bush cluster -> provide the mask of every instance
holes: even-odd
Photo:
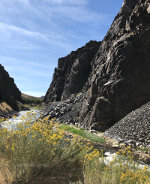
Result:
[[[66,183],[73,181],[83,180],[83,168],[85,161],[94,159],[99,156],[99,152],[92,147],[89,143],[86,143],[86,140],[76,135],[69,135],[61,129],[59,123],[52,121],[54,120],[49,121],[47,117],[44,120],[40,119],[35,122],[31,124],[30,121],[23,124],[18,125],[17,130],[11,132],[6,129],[1,129],[0,132],[1,139],[0,142],[0,156],[4,159],[6,164],[5,168],[3,167],[3,173],[7,176],[6,175],[11,173],[11,177],[6,178],[11,178],[9,182],[28,184],[35,183],[38,181],[42,181],[42,183],[45,179],[47,183],[51,183],[54,179],[55,182],[60,180]],[[26,117],[23,117],[24,120]],[[7,170],[7,173],[4,172]]]
[[[138,165],[134,160],[130,146],[117,152],[116,155],[112,161],[106,164],[106,159],[98,150],[93,147],[89,141],[81,136],[65,131],[59,123],[49,119],[49,117],[32,122],[32,120],[37,116],[32,112],[28,112],[27,117],[23,116],[22,119],[23,124],[19,124],[16,130],[9,131],[5,128],[0,128],[0,166],[0,173],[5,180],[5,183],[10,184],[59,184],[131,184],[150,184],[150,172],[147,167],[139,170]]]

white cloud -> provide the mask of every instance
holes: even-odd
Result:
[[[40,61],[33,61],[35,62],[31,61],[22,59],[18,59],[11,57],[4,56],[0,56],[0,61],[1,61],[6,64],[9,63],[9,66],[14,65],[18,66],[19,64],[23,65],[27,65],[32,67],[43,68],[49,68],[53,69],[55,67],[51,65],[50,67],[50,65],[46,63],[45,65],[44,61],[42,64]]]
[[[48,37],[45,35],[41,33],[37,32],[33,32],[19,27],[12,25],[7,24],[2,22],[0,22],[0,32],[5,33],[7,33],[8,36],[10,32],[15,33],[22,35],[28,36],[29,37],[33,37],[37,39],[41,39],[47,41],[48,41]]]
[[[15,2],[18,3],[19,3],[25,6],[29,6],[30,4],[30,0],[10,0]]]
[[[51,3],[61,4],[65,4],[78,5],[82,5],[87,4],[88,0],[44,0]]]
[[[65,6],[61,6],[57,7],[53,7],[49,8],[49,11],[54,13],[52,14],[56,16],[56,17],[60,17],[62,20],[63,21],[62,17],[64,17],[64,20],[69,20],[70,18],[71,22],[73,20],[79,22],[90,22],[91,24],[95,22],[100,20],[100,18],[102,22],[103,21],[107,15],[101,15],[91,11],[91,12],[87,9],[85,7],[81,7],[69,6],[71,7]]]
[[[0,42],[0,59],[10,74],[15,77],[19,88],[28,92],[35,95],[35,89],[39,90],[38,85],[44,90],[48,88],[50,80],[52,77],[54,65],[56,67],[58,57],[64,56],[76,48],[81,46],[92,38],[93,39],[97,39],[100,34],[96,32],[94,26],[97,26],[101,23],[107,24],[108,15],[101,14],[89,8],[88,3],[89,0],[0,0],[0,33],[1,37]],[[46,85],[42,87],[44,81],[48,81]],[[5,55],[9,57],[1,57]],[[94,4],[94,0],[92,0]],[[31,57],[31,59],[27,59]]]
[[[30,49],[38,47],[38,44],[34,44],[34,42],[30,40],[26,40],[25,37],[33,39],[39,40],[53,44],[54,44],[62,48],[73,48],[73,42],[70,42],[70,35],[76,35],[76,29],[71,33],[69,33],[70,30],[62,25],[62,23],[72,24],[73,26],[77,23],[81,23],[90,24],[89,26],[96,24],[100,24],[100,22],[104,23],[108,22],[107,20],[111,18],[107,15],[101,14],[91,11],[87,8],[86,3],[88,3],[88,0],[30,0],[11,0],[11,1],[6,0],[5,6],[1,7],[0,5],[0,11],[3,7],[10,7],[9,8],[11,13],[13,6],[13,10],[20,11],[18,14],[22,15],[21,19],[16,19],[15,18],[13,22],[13,15],[12,17],[11,23],[6,24],[4,20],[0,22],[0,33],[3,32],[4,36],[2,39],[6,37],[9,39],[13,37],[19,37],[19,41],[25,44],[19,48],[27,49],[29,44]],[[23,4],[28,4],[29,6],[24,9],[18,9],[17,4],[15,6],[12,4],[9,6],[10,1],[14,2],[19,2]],[[50,3],[48,5],[43,1],[46,1]],[[16,23],[18,22],[23,25],[20,26]],[[73,6],[76,4],[80,5],[82,6]],[[50,5],[53,1],[54,6]],[[78,36],[82,38],[82,36],[78,34]],[[31,19],[28,16],[30,13]],[[23,20],[22,23],[18,20]],[[7,12],[6,8],[4,12]],[[15,38],[16,42],[18,40]],[[41,25],[38,23],[42,23]],[[1,12],[0,15],[1,18]],[[1,0],[0,3],[1,5]],[[23,16],[22,14],[23,11]],[[91,30],[93,33],[92,29]]]
[[[35,78],[36,77],[49,78],[50,73],[51,72],[46,70],[41,71],[43,70],[38,70],[33,67],[31,68],[29,65],[28,67],[22,66],[15,66],[17,65],[12,66],[8,65],[9,66],[5,65],[6,69],[11,72],[16,72],[16,71],[21,74],[24,73],[28,76]]]
[[[8,0],[5,0],[6,3],[18,3],[28,5],[30,4],[30,0],[10,0],[12,1]]]
[[[13,47],[13,49],[17,49],[15,48],[22,49],[34,49],[38,47],[38,45],[33,41],[35,40],[46,43],[47,44],[56,45],[62,48],[71,48],[72,46],[72,45],[68,43],[66,38],[65,35],[53,32],[54,31],[49,31],[49,34],[45,34],[38,32],[31,31],[20,27],[0,22],[0,30],[1,38],[0,43],[3,43],[5,45],[6,42],[7,48],[9,48]],[[9,45],[8,43],[9,41]]]

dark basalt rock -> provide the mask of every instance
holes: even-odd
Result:
[[[48,114],[50,119],[55,118],[58,122],[70,124],[70,123],[75,124],[79,118],[80,111],[82,103],[83,98],[83,94],[81,93],[77,95],[71,95],[67,100],[58,102],[53,102],[48,105],[45,114],[46,117]]]
[[[89,128],[93,128],[97,130],[105,130],[132,111],[149,101],[150,101],[150,0],[125,0],[124,4],[116,17],[104,39],[101,43],[94,43],[95,46],[86,46],[72,53],[68,56],[59,60],[58,68],[55,71],[52,83],[45,97],[45,101],[47,104],[54,101],[66,100],[72,94],[80,92],[84,93],[80,106],[78,118],[74,117],[75,121],[85,127]],[[86,77],[82,80],[83,75]]]
[[[147,11],[148,5],[148,1],[139,1],[126,1],[125,2],[119,13],[116,17],[111,27],[106,36],[102,42],[100,47],[95,57],[95,58],[89,83],[90,88],[87,96],[87,100],[88,108],[83,105],[80,121],[89,126],[87,127],[94,125],[95,128],[99,130],[103,130],[102,125],[105,129],[111,126],[130,112],[150,100],[150,54],[149,50],[150,46],[150,39],[149,41],[150,33],[150,15]],[[97,99],[101,97],[106,98],[110,105],[107,104],[107,108],[103,108],[101,105],[97,106]],[[99,115],[95,121],[93,114],[95,110],[95,107],[97,107],[96,111]],[[100,118],[105,114],[105,118]]]
[[[58,68],[55,68],[55,72],[54,73],[52,82],[47,92],[44,100],[46,103],[54,101],[66,100],[68,98],[73,94],[80,92],[83,88],[88,79],[89,75],[91,71],[91,62],[97,51],[100,45],[100,42],[92,41],[88,43],[84,46],[85,47],[80,48],[76,51],[70,52],[72,53],[67,56],[59,59],[58,64]]]
[[[19,110],[17,102],[22,102],[22,100],[21,93],[17,87],[14,82],[14,79],[9,76],[8,72],[6,72],[6,71],[2,65],[0,63],[0,102],[6,102],[13,110],[17,111]]]

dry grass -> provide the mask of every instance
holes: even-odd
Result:
[[[0,109],[1,111],[6,113],[11,112],[14,110],[5,102],[1,102],[0,105]]]
[[[106,165],[105,163],[104,165],[104,158],[103,158],[99,161],[98,159],[91,162],[89,162],[85,165],[84,176],[84,184],[150,184],[150,172],[146,166],[142,169],[139,169],[138,166],[137,161],[136,163],[133,159],[133,154],[130,149],[130,147],[125,148],[127,149],[121,150],[119,151],[113,161],[112,161]]]
[[[76,133],[71,135],[64,131],[59,123],[53,121],[49,121],[49,116],[43,120],[39,120],[33,123],[27,122],[23,125],[19,125],[17,130],[10,132],[5,129],[0,129],[0,159],[1,168],[0,166],[0,178],[1,176],[0,184],[150,184],[150,173],[146,167],[143,169],[139,169],[133,159],[133,155],[129,147],[123,150],[120,150],[114,160],[106,165],[103,156],[95,149],[91,145],[86,139],[80,136],[76,135]],[[28,114],[31,119],[34,114]]]
[[[17,130],[12,132],[8,132],[7,129],[1,129],[0,132],[1,139],[0,140],[0,156],[5,159],[8,164],[7,167],[2,162],[1,165],[3,166],[2,171],[10,170],[9,172],[5,172],[6,174],[5,178],[8,183],[18,184],[19,183],[24,184],[39,183],[39,180],[43,184],[48,180],[50,181],[54,180],[58,182],[63,181],[67,184],[71,181],[75,181],[82,180],[83,176],[83,168],[85,160],[91,160],[97,156],[99,156],[99,152],[93,148],[90,144],[86,144],[83,138],[74,135],[70,138],[64,131],[59,128],[60,124],[46,119],[42,120],[39,120],[31,125],[28,121],[23,125],[19,125]],[[11,173],[12,178],[8,177],[7,173]]]

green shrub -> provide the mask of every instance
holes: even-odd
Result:
[[[26,104],[33,104],[38,105],[42,103],[44,101],[42,99],[38,98],[24,98],[23,96],[23,103]]]
[[[12,180],[7,183],[16,183],[29,184],[38,182],[40,183],[44,183],[44,181],[48,183],[56,183],[64,180],[66,184],[71,181],[75,181],[82,180],[83,176],[83,168],[85,160],[92,159],[99,155],[99,152],[89,145],[85,143],[84,139],[74,135],[71,138],[67,133],[60,129],[59,124],[49,120],[45,118],[44,120],[39,120],[31,125],[30,122],[26,122],[25,125],[19,125],[17,130],[10,132],[5,129],[1,129],[0,132],[1,139],[0,140],[0,155],[5,161],[6,165],[4,170],[9,170],[9,176],[10,172]],[[9,179],[10,177],[4,177]]]

